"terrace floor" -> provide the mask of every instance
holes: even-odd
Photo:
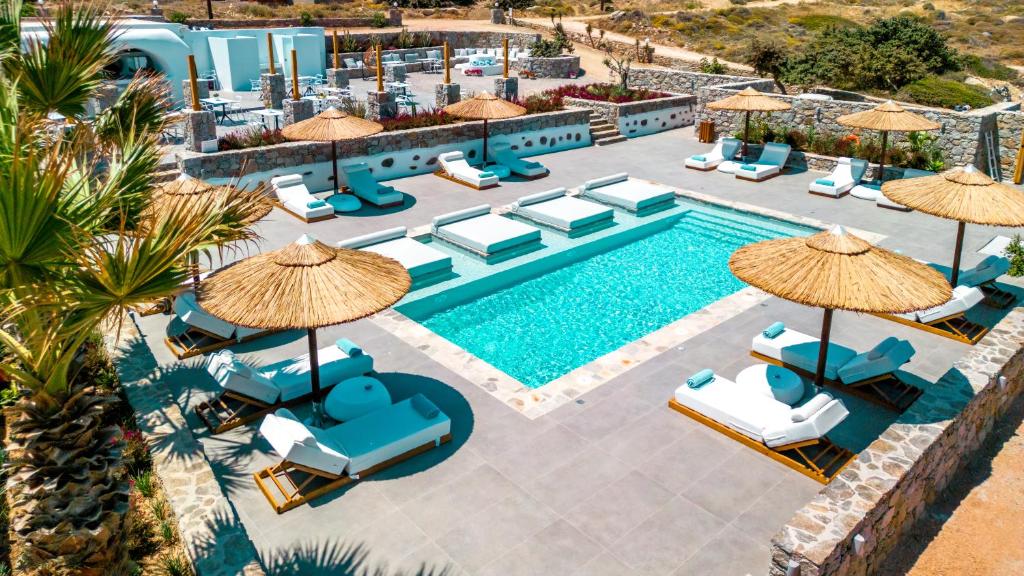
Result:
[[[369,320],[319,331],[321,343],[347,336],[373,355],[379,376],[397,399],[422,391],[452,418],[454,441],[283,515],[275,514],[255,485],[251,473],[278,460],[252,425],[212,438],[189,409],[187,415],[223,487],[269,572],[294,574],[613,575],[765,574],[768,568],[770,539],[780,526],[821,489],[821,485],[667,408],[666,401],[686,376],[706,366],[730,378],[755,361],[748,354],[752,335],[774,320],[784,319],[788,326],[815,335],[820,329],[821,311],[772,298],[672,348],[577,399],[533,420],[525,417],[461,375],[446,368]],[[739,181],[728,175],[685,170],[681,159],[705,149],[686,128],[605,147],[591,147],[536,157],[552,170],[550,176],[539,181],[503,183],[496,190],[476,191],[427,174],[388,182],[411,197],[401,210],[369,210],[309,225],[276,210],[260,227],[262,251],[277,248],[310,231],[325,243],[398,225],[421,226],[435,215],[484,203],[503,205],[523,195],[620,171],[685,189],[886,235],[881,245],[917,258],[948,263],[953,247],[956,224],[921,214],[893,212],[850,197],[834,200],[807,194],[806,188],[814,173],[787,174],[760,184]],[[888,334],[909,339],[918,352],[908,369],[923,387],[937,380],[969,346],[871,316],[839,312],[833,324],[833,340],[863,351]],[[198,358],[177,362],[162,343],[167,316],[139,319],[147,342],[162,371],[162,381],[186,408],[208,397],[215,387]],[[839,443],[859,451],[895,417],[854,398],[844,398],[853,415],[833,437]],[[235,347],[259,363],[269,363],[306,352],[304,334],[287,332]],[[975,251],[1001,230],[968,225],[963,265],[970,266],[982,258]]]

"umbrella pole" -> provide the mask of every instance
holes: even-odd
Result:
[[[952,267],[951,278],[951,286],[955,288],[958,283],[962,247],[965,231],[965,222],[962,221],[958,223],[958,230]]]
[[[484,119],[483,130],[483,168],[486,169],[487,163],[487,150],[488,128],[488,123],[487,119]]]
[[[193,285],[193,293],[198,294],[200,281],[199,266],[199,257],[197,251],[191,251],[188,256],[189,268],[192,277]]]
[[[334,194],[339,194],[338,168],[337,163],[337,158],[336,141],[332,141],[332,162],[334,185]]]
[[[750,114],[749,109],[745,114],[745,121],[744,138],[742,152],[742,159],[745,163],[748,153],[749,130]]]
[[[307,334],[309,350],[310,372],[313,410],[312,423],[315,426],[320,426],[323,422],[320,399],[320,385],[317,341],[315,328],[308,328]]]
[[[823,385],[825,371],[827,358],[827,353],[831,327],[833,310],[825,308],[820,341],[818,360],[814,383],[819,387]]]
[[[879,168],[879,182],[883,183],[884,181],[885,152],[887,147],[887,139],[888,131],[882,131],[881,148],[881,154]]]

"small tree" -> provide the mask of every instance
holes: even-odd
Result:
[[[616,55],[608,45],[604,47],[606,56],[603,60],[603,64],[608,67],[611,73],[619,78],[617,82],[622,91],[628,89],[628,84],[632,63],[634,58],[632,54],[628,54],[621,56]]]
[[[786,89],[781,79],[788,57],[784,49],[779,45],[773,42],[763,42],[756,39],[752,41],[747,60],[747,64],[753,67],[756,73],[761,76],[770,76],[782,94],[786,94]]]
[[[702,73],[719,75],[727,73],[727,67],[723,64],[715,57],[711,60],[709,60],[705,57],[700,60],[699,65],[699,69]]]
[[[1005,255],[1010,261],[1010,267],[1008,273],[1011,276],[1017,277],[1024,276],[1024,244],[1020,235],[1015,235],[1005,250]]]

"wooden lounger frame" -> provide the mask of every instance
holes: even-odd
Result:
[[[993,307],[1001,309],[1006,309],[1016,302],[1017,298],[1015,294],[998,287],[993,281],[977,286],[982,290],[985,295],[985,303]]]
[[[723,162],[721,161],[708,168],[700,168],[688,165],[684,162],[684,167],[686,168],[695,170],[703,172],[710,172],[716,170],[718,166]]]
[[[452,182],[477,190],[484,190],[500,186],[500,181],[494,184],[481,187],[465,181],[455,178],[442,169],[433,172],[434,175]]]
[[[405,204],[405,194],[401,192],[397,191],[396,192],[403,195],[403,199],[401,201],[378,205],[360,196],[349,186],[341,186],[339,190],[342,193],[348,193],[360,199],[377,208],[381,208],[381,209],[390,207],[401,206]]]
[[[829,379],[824,380],[825,384],[832,388],[858,397],[875,404],[894,411],[902,413],[925,392],[919,388],[906,383],[893,373],[889,373],[849,384]],[[816,377],[813,372],[751,350],[751,356],[767,363],[783,367],[812,380]]]
[[[761,182],[766,181],[772,178],[782,175],[783,170],[782,168],[777,172],[764,177],[759,179],[753,178],[745,178],[739,175],[743,171],[738,167],[733,173],[736,178],[752,182]]]
[[[968,344],[974,345],[989,332],[990,328],[973,322],[967,319],[963,312],[954,315],[939,319],[926,324],[916,321],[889,314],[875,314],[876,316]]]
[[[250,341],[274,333],[275,331],[265,331],[249,335],[241,339],[231,338],[225,339],[196,327],[190,325],[181,335],[167,336],[164,341],[166,345],[179,360],[208,353],[234,345]],[[206,344],[202,342],[208,339],[212,342]]]
[[[850,190],[849,189],[836,195],[810,190],[808,190],[808,193],[814,195],[832,199],[838,199],[843,197],[849,194]]]
[[[673,398],[668,401],[669,407],[805,475],[825,485],[843,470],[856,455],[850,451],[836,445],[824,437],[771,448],[736,431],[682,404]]]
[[[280,514],[326,494],[348,484],[356,482],[372,474],[451,441],[452,435],[448,433],[437,440],[433,440],[363,471],[355,476],[331,474],[284,460],[275,466],[268,467],[254,474],[254,480],[275,511]],[[278,502],[267,483],[269,480],[284,498],[283,502]],[[305,474],[306,478],[297,483],[291,475],[297,472]],[[291,491],[287,490],[281,479],[290,486]],[[325,483],[314,487],[318,480]]]
[[[306,223],[313,223],[333,219],[337,217],[332,210],[331,214],[313,218],[307,218],[291,210],[278,200],[272,200],[273,205],[278,208]]]
[[[300,396],[285,402],[280,402],[273,404],[268,404],[232,391],[226,390],[215,399],[202,402],[195,407],[195,413],[207,427],[212,435],[219,434],[257,420],[279,409],[301,404],[312,400],[312,393]]]

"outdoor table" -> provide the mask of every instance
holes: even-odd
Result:
[[[755,364],[744,369],[737,376],[734,382],[750,391],[756,389],[763,393],[769,394],[777,400],[791,406],[799,403],[805,392],[803,381],[798,374],[784,367],[766,364]]]
[[[199,100],[203,103],[220,108],[220,117],[217,123],[223,123],[223,122],[227,116],[227,106],[235,101],[232,100],[220,97],[210,97]]]
[[[273,118],[274,122],[274,129],[279,129],[280,120],[283,116],[283,111],[272,109],[262,109],[253,111],[252,114],[260,116],[264,127],[269,129],[267,122],[269,118]]]
[[[386,84],[388,88],[392,88],[395,93],[398,94],[405,95],[409,87],[408,83],[402,82],[390,82]]]
[[[385,386],[377,379],[367,376],[358,376],[340,382],[331,389],[324,402],[324,410],[329,417],[337,421],[344,422],[391,405],[391,397]]]

